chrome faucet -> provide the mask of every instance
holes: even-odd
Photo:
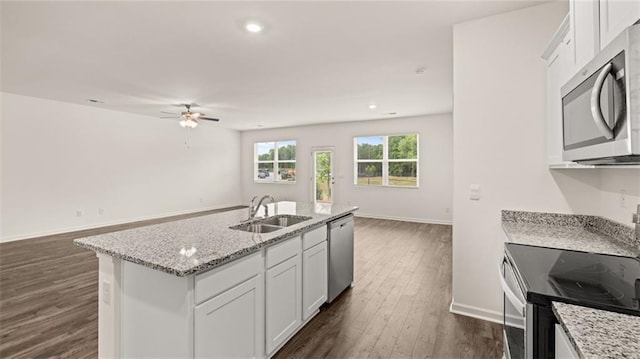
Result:
[[[271,200],[272,203],[275,203],[275,198],[270,195],[265,195],[259,200],[258,204],[254,206],[254,202],[257,197],[258,196],[253,197],[250,203],[249,210],[249,219],[253,219],[257,213],[258,209],[259,211],[260,206],[264,206],[265,210],[265,217],[269,216],[267,204],[263,204],[263,202],[267,199]]]
[[[257,199],[257,196],[254,196],[251,200],[249,206],[249,214],[248,218],[249,220],[253,218],[254,217],[256,212],[257,212],[255,204],[255,200]]]

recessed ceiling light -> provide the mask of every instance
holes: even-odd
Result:
[[[426,71],[426,67],[419,67],[415,70],[415,74],[418,75],[423,75]]]
[[[87,99],[88,102],[93,103],[99,103],[101,104],[105,102],[99,100],[93,99]]]
[[[253,21],[251,22],[247,22],[245,25],[245,29],[250,32],[253,33],[259,33],[263,31],[264,27],[263,25],[257,22]]]
[[[392,116],[397,114],[397,112],[390,112],[386,114],[388,115],[392,115]]]
[[[377,106],[374,104],[370,104],[369,107],[369,109],[376,109]]]

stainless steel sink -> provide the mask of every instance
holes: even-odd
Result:
[[[291,215],[277,215],[275,216],[253,220],[253,221],[229,227],[230,229],[239,230],[255,233],[268,233],[312,219],[312,217]]]
[[[261,220],[255,221],[263,224],[273,225],[283,227],[287,227],[293,225],[312,219],[312,217],[301,216],[289,215],[275,215],[277,216],[269,217]]]
[[[276,231],[282,229],[283,227],[265,224],[259,223],[246,223],[230,227],[232,229],[240,230],[255,233],[267,233]]]

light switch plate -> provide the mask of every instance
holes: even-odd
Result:
[[[480,185],[476,184],[472,184],[469,188],[469,199],[474,200],[480,200]]]

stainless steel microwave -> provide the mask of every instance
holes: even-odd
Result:
[[[615,164],[640,164],[640,25],[634,25],[627,28],[569,81],[561,88],[563,132],[563,160],[600,165]]]

